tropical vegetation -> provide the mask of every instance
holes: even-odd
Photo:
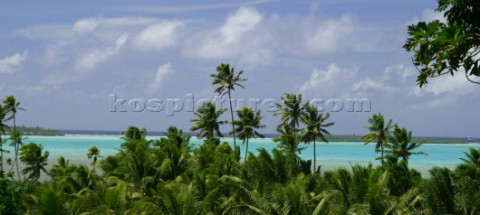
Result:
[[[13,169],[19,164],[9,160],[10,171],[0,174],[0,214],[480,214],[480,149],[470,149],[457,167],[453,169],[435,167],[430,170],[430,176],[423,178],[419,172],[409,167],[410,156],[425,154],[420,150],[423,143],[413,140],[411,132],[390,120],[386,122],[382,114],[374,114],[365,128],[369,133],[364,136],[365,143],[376,142],[376,150],[382,152],[380,165],[355,166],[320,172],[315,159],[317,153],[314,149],[314,161],[301,159],[302,143],[328,142],[329,133],[326,129],[335,124],[329,120],[329,114],[320,113],[312,104],[301,102],[301,95],[285,94],[283,104],[278,104],[280,119],[277,129],[279,136],[273,139],[279,144],[270,151],[260,147],[255,154],[247,148],[250,138],[264,137],[261,133],[263,114],[246,107],[237,112],[237,120],[232,121],[236,128],[229,133],[235,133],[246,145],[245,155],[241,162],[238,145],[235,150],[226,142],[222,142],[221,124],[229,123],[219,120],[225,109],[217,109],[214,103],[205,103],[195,111],[191,130],[199,132],[198,138],[205,138],[203,144],[195,146],[190,144],[190,137],[176,127],[169,127],[162,138],[147,140],[147,130],[130,125],[120,136],[123,141],[115,155],[102,157],[100,148],[96,146],[88,148],[85,159],[91,160],[91,165],[72,163],[65,157],[59,157],[56,162],[49,161],[49,153],[38,143],[25,143],[22,131],[12,129],[7,123],[13,119],[11,109],[0,109],[1,137],[11,143],[13,149],[19,147],[18,157],[24,168],[18,173]],[[6,138],[4,130],[10,130],[10,138]]]

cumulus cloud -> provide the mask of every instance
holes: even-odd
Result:
[[[305,46],[308,51],[319,54],[332,52],[337,51],[342,44],[344,44],[344,39],[354,31],[354,25],[351,17],[347,15],[343,15],[339,20],[332,19],[320,24],[312,34],[306,36],[305,42]]]
[[[335,64],[330,64],[327,69],[322,70],[318,69],[314,69],[309,79],[299,87],[300,92],[310,95],[316,96],[317,95],[333,96],[338,95],[338,93],[344,94],[345,92],[343,90],[339,91],[337,90],[344,89],[348,89],[355,80],[356,80],[358,71],[359,71],[358,67],[345,68],[341,68]]]
[[[256,10],[252,8],[240,7],[234,14],[230,15],[225,23],[220,30],[221,35],[223,43],[229,43],[239,41],[243,35],[255,29],[255,28],[262,20],[262,15]]]
[[[428,84],[424,87],[420,88],[416,86],[412,88],[411,93],[418,96],[430,95],[439,96],[452,96],[456,98],[463,96],[467,96],[467,95],[476,93],[478,90],[478,85],[472,83],[467,80],[463,74],[462,76],[463,71],[459,71],[455,76],[448,75],[444,75],[436,78],[430,79]]]
[[[101,49],[96,49],[85,54],[81,56],[76,60],[75,64],[75,68],[79,70],[91,70],[95,68],[96,66],[109,58],[118,52],[123,46],[129,37],[128,34],[124,34],[117,38],[115,45],[115,46],[105,48]]]
[[[458,102],[467,98],[473,101],[478,100],[478,85],[472,83],[467,80],[463,74],[462,76],[463,71],[459,71],[455,76],[445,75],[431,79],[430,79],[428,84],[424,87],[420,88],[415,85],[410,87],[410,95],[413,95],[418,98],[423,99],[424,103],[413,105],[409,108],[414,109],[420,109],[422,110],[426,108],[436,109],[440,108],[444,109],[450,106],[459,104]]]
[[[375,76],[364,75],[367,73],[361,71],[359,67],[355,66],[342,68],[335,64],[331,64],[325,69],[314,69],[311,74],[308,80],[303,83],[299,88],[300,92],[305,94],[308,96],[333,96],[342,98],[353,97],[366,97],[374,95],[376,92],[389,93],[408,94],[410,87],[416,83],[412,79],[415,72],[401,64],[390,66],[381,71]]]
[[[179,29],[183,27],[185,23],[178,21],[163,21],[163,22],[149,26],[141,31],[133,40],[132,46],[138,50],[147,51],[160,51],[164,50],[169,47],[173,46],[176,42],[178,37],[178,33]]]
[[[1,59],[0,60],[0,73],[9,74],[9,73],[13,73],[18,66],[22,63],[26,61],[28,57],[28,52],[26,51],[22,53],[15,53],[14,55]]]
[[[161,86],[164,81],[165,77],[174,72],[173,67],[170,62],[159,66],[155,74],[155,76],[148,84],[146,89],[148,93],[155,93]]]
[[[209,59],[215,59],[235,56],[253,50],[248,48],[257,45],[259,37],[253,37],[247,38],[248,34],[254,31],[259,23],[262,21],[262,15],[256,9],[248,7],[241,7],[234,13],[229,15],[222,27],[221,27],[213,33],[208,33],[201,35],[202,37],[198,39],[199,43],[195,40],[192,44],[195,48],[194,54],[199,57]]]

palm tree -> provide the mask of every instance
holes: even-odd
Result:
[[[49,152],[45,151],[42,155],[43,146],[39,144],[33,143],[28,143],[30,144],[23,145],[20,150],[20,160],[25,163],[26,167],[22,171],[23,175],[28,174],[27,179],[38,180],[40,177],[41,171],[47,173],[46,167],[48,163],[47,163]]]
[[[93,158],[93,163],[92,161],[93,168],[95,168],[95,164],[96,164],[98,158],[103,156],[100,155],[100,151],[97,146],[93,146],[89,148],[87,154],[86,154],[88,158],[89,159]]]
[[[6,119],[9,120],[13,119],[13,128],[12,132],[15,133],[16,131],[16,113],[20,110],[24,110],[22,111],[26,110],[20,107],[20,102],[17,102],[15,97],[11,95],[9,95],[3,100],[4,106],[4,107],[10,114],[10,116]],[[14,161],[17,171],[17,175],[19,180],[20,180],[20,176],[18,164],[18,152],[20,147],[19,142],[17,142],[13,139],[14,153]]]
[[[164,134],[166,137],[156,141],[156,145],[159,146],[165,145],[169,143],[170,143],[174,144],[177,148],[181,148],[187,146],[190,140],[190,135],[184,135],[182,129],[178,129],[178,128],[174,126],[170,126]]]
[[[280,143],[276,146],[278,147],[288,154],[292,155],[297,158],[298,158],[297,152],[302,152],[300,151],[304,149],[304,147],[298,147],[298,143],[296,135],[294,133],[294,129],[289,126],[288,123],[284,123],[283,126],[277,128],[277,132],[281,134],[279,137],[276,137],[272,139],[274,142],[278,142]]]
[[[14,147],[23,145],[23,140],[25,139],[23,136],[23,131],[19,130],[12,130],[10,133],[10,139],[11,141],[10,146]],[[9,174],[13,174],[12,170],[13,170],[14,167],[16,167],[18,179],[19,181],[21,180],[20,175],[20,173],[18,165],[18,160],[15,159],[13,164],[11,166],[9,172]]]
[[[401,157],[404,163],[408,168],[408,160],[411,155],[416,154],[421,154],[426,155],[426,153],[422,152],[413,152],[413,150],[421,146],[423,143],[412,142],[412,132],[407,131],[405,128],[401,128],[397,125],[396,124],[393,132],[393,136],[390,137],[390,143],[392,143],[388,146],[391,148],[390,154],[391,153],[393,157]]]
[[[215,104],[212,101],[207,103],[203,103],[194,113],[197,117],[197,119],[192,119],[190,120],[193,124],[190,131],[195,131],[200,130],[199,139],[207,137],[207,140],[212,140],[216,135],[219,137],[223,137],[223,136],[219,129],[219,125],[225,124],[225,121],[219,121],[219,117],[224,113],[225,109],[216,110]]]
[[[476,149],[472,148],[469,148],[469,152],[464,152],[464,153],[467,158],[459,158],[463,161],[468,164],[472,164],[477,167],[480,167],[480,148]]]
[[[305,112],[300,119],[306,126],[302,131],[302,140],[307,143],[309,142],[313,142],[314,148],[314,172],[316,167],[316,139],[318,138],[322,141],[328,143],[328,141],[325,137],[325,134],[330,134],[325,128],[329,127],[334,125],[334,122],[326,123],[330,116],[328,113],[323,117],[323,113],[319,113],[317,108],[307,103],[304,108],[305,108]]]
[[[241,70],[238,74],[235,74],[233,66],[230,70],[229,64],[225,64],[221,63],[216,69],[217,73],[209,75],[214,79],[211,85],[217,86],[215,92],[222,96],[228,93],[231,118],[232,126],[232,130],[235,131],[234,117],[233,112],[231,95],[231,91],[234,90],[236,86],[243,88],[246,88],[241,84],[248,79],[240,77],[243,73]],[[234,145],[235,155],[236,153],[236,138],[235,133],[233,133]]]
[[[233,125],[237,126],[235,130],[229,133],[233,134],[237,133],[239,138],[243,141],[244,145],[246,142],[246,149],[245,156],[244,160],[246,161],[248,153],[248,147],[249,139],[257,137],[263,138],[265,136],[259,133],[255,130],[267,127],[265,125],[261,124],[261,120],[263,117],[261,114],[260,110],[253,112],[251,108],[245,106],[241,111],[237,112],[239,120],[233,121]]]
[[[284,125],[288,125],[290,129],[293,133],[293,137],[294,145],[296,145],[296,135],[297,129],[299,125],[301,116],[302,116],[304,111],[304,107],[302,104],[302,94],[295,94],[285,93],[285,97],[281,97],[283,104],[276,103],[276,107],[281,111],[273,115],[281,115],[281,123],[278,125],[277,130],[282,128]]]
[[[66,199],[65,195],[62,190],[58,190],[53,187],[48,186],[39,188],[34,195],[31,195],[31,205],[29,210],[27,214],[52,214],[63,215],[70,214],[67,209],[68,203]]]
[[[380,114],[375,114],[369,119],[368,120],[371,125],[364,127],[367,129],[371,132],[363,137],[365,141],[365,145],[369,144],[371,142],[376,140],[377,142],[375,149],[376,152],[381,151],[381,156],[380,158],[383,166],[384,160],[384,149],[388,144],[388,139],[390,135],[390,130],[392,127],[392,120],[389,120],[385,126],[385,121],[383,115],[379,113]]]
[[[121,138],[128,141],[134,140],[138,140],[146,138],[147,132],[145,128],[141,129],[135,126],[129,126],[126,131],[122,132],[122,136],[123,135]]]
[[[4,171],[3,166],[4,151],[5,152],[9,152],[3,149],[4,140],[2,139],[2,135],[5,134],[6,130],[7,127],[8,129],[8,126],[4,123],[7,112],[7,111],[0,103],[0,177],[3,176]]]

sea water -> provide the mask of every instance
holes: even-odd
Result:
[[[100,150],[103,157],[116,154],[123,140],[118,136],[72,135],[66,136],[51,137],[41,136],[27,136],[23,143],[35,142],[43,145],[45,151],[49,151],[49,164],[55,162],[58,157],[62,156],[74,163],[86,164],[90,163],[86,156],[88,149],[92,146],[97,146]],[[316,142],[316,153],[317,165],[321,166],[322,171],[343,167],[348,168],[354,164],[367,165],[371,163],[374,165],[380,165],[379,161],[374,159],[381,155],[374,152],[375,143],[368,144],[353,142],[334,142],[328,143]],[[464,152],[468,152],[468,148],[480,148],[480,144],[424,144],[416,150],[426,153],[428,155],[412,155],[409,161],[410,167],[417,169],[424,175],[428,175],[428,170],[435,166],[446,167],[453,169],[457,165],[462,162],[460,159],[465,157]],[[278,145],[269,138],[263,139],[251,139],[249,142],[249,151],[257,155],[257,148],[264,148],[269,152]],[[313,144],[300,144],[301,147],[307,147],[298,155],[303,159],[309,159],[313,160]],[[198,147],[203,141],[192,136],[190,143],[193,147]],[[245,145],[242,141],[237,140],[237,143],[240,147],[242,157],[245,155]],[[233,138],[223,138],[222,142],[226,141],[233,147]],[[4,145],[6,149],[12,151],[11,147]],[[161,137],[148,137],[148,139],[157,139]],[[12,153],[4,155],[7,157],[12,157]]]

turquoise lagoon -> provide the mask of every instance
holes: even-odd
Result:
[[[123,140],[116,136],[93,136],[74,135],[70,136],[53,137],[37,136],[28,136],[24,141],[24,143],[34,142],[42,144],[45,150],[50,152],[49,163],[56,162],[56,157],[63,156],[68,159],[73,163],[80,163],[87,164],[91,162],[87,159],[86,153],[91,146],[97,146],[101,151],[101,155],[105,157],[117,153]],[[367,165],[371,163],[374,165],[379,165],[379,161],[374,160],[379,155],[374,152],[374,144],[364,145],[363,143],[349,142],[333,142],[331,143],[317,143],[317,165],[321,165],[322,171],[334,169],[340,167],[348,168],[354,164]],[[467,152],[469,147],[479,148],[480,144],[425,144],[418,149],[429,155],[413,155],[410,160],[410,166],[418,170],[424,175],[428,175],[428,170],[435,166],[453,168],[462,161],[459,159],[465,157],[463,152]],[[277,144],[267,137],[266,139],[253,139],[249,141],[249,152],[257,153],[257,148],[264,148],[271,151]],[[301,144],[305,148],[299,156],[303,159],[313,159],[313,144]],[[190,144],[195,147],[202,143],[202,140],[192,137]],[[241,147],[241,155],[244,156],[245,146],[242,142],[236,141]],[[223,138],[222,141],[226,141],[233,146],[233,138]],[[160,137],[149,137],[149,139],[154,139]],[[5,157],[13,156],[10,154]]]

